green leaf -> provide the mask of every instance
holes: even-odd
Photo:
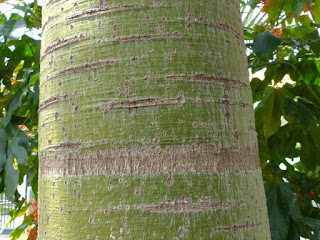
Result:
[[[20,10],[24,12],[31,11],[32,11],[30,7],[28,5],[24,6],[15,5],[14,8]]]
[[[298,203],[296,194],[293,187],[290,183],[279,183],[278,186],[278,193],[284,208],[286,209],[287,213],[293,220],[297,221],[301,219],[302,217],[300,213],[300,207]]]
[[[268,138],[267,146],[265,146],[269,151],[270,158],[269,156],[269,158],[273,164],[277,164],[278,165],[282,162],[283,162],[285,158],[292,158],[299,157],[301,152],[296,148],[296,144],[300,141],[302,135],[302,131],[298,128],[297,128],[296,124],[286,124],[278,129],[273,135]]]
[[[291,7],[292,11],[296,16],[303,10],[305,2],[305,0],[290,0]]]
[[[319,23],[320,23],[320,0],[314,0],[314,2],[313,0],[314,4],[312,8],[313,15],[315,19],[316,22]]]
[[[284,96],[280,89],[276,89],[271,87],[267,87],[265,91],[265,95],[261,102],[259,104],[255,111],[257,127],[258,126],[262,123],[263,132],[265,137],[268,137],[275,133],[279,128],[281,124],[281,122],[280,118],[282,114],[283,108],[283,102]]]
[[[307,44],[309,45],[311,50],[316,54],[319,56],[320,50],[320,39],[318,30],[314,30],[316,31],[313,31],[309,33],[304,36],[305,39],[310,39],[310,42]]]
[[[306,133],[306,132],[313,123],[317,121],[317,119],[313,112],[303,103],[303,100],[298,99],[298,101],[294,101],[294,100],[290,98],[286,98],[284,104],[285,119],[291,123],[298,122],[303,132]]]
[[[23,223],[12,231],[9,236],[11,240],[17,240],[25,230],[26,228],[32,224],[32,218],[30,214],[29,216],[25,217]]]
[[[254,41],[252,45],[252,49],[261,59],[266,58],[268,54],[269,54],[276,50],[279,45],[280,45],[282,41],[281,39],[270,32],[268,31],[261,33],[256,37],[255,37]]]
[[[253,103],[257,102],[262,100],[263,96],[263,92],[267,86],[267,81],[262,81],[258,78],[252,78],[250,82],[250,86],[252,91],[252,95]]]
[[[6,224],[5,228],[9,226],[11,222],[15,220],[17,218],[25,215],[28,209],[32,204],[33,203],[29,203],[23,206],[24,207],[18,206],[17,205],[15,209],[10,211],[9,213],[10,217],[10,221],[6,223]]]
[[[40,72],[34,75],[30,78],[29,83],[30,85],[34,85],[38,80],[40,76]]]
[[[36,200],[37,200],[38,196],[37,197],[38,193],[38,155],[31,155],[28,160],[29,162],[30,163],[34,165],[30,169],[28,177],[28,181],[32,188],[32,191],[34,195]]]
[[[12,139],[15,135],[17,135],[20,130],[19,127],[11,122],[5,127],[5,129],[7,137],[8,140]]]
[[[4,23],[0,25],[0,35],[3,35],[6,40],[8,41],[18,39],[23,35],[26,29],[26,23],[24,19],[22,18],[21,18],[17,20],[11,20],[11,19]]]
[[[34,70],[31,68],[24,68],[23,71],[24,72],[22,80],[23,80],[23,84],[21,84],[19,89],[15,95],[10,100],[7,109],[6,115],[0,122],[0,127],[5,127],[10,121],[12,117],[13,112],[19,108],[22,102],[23,96],[25,93],[28,86],[28,81],[30,73]]]
[[[27,160],[28,152],[30,147],[30,143],[28,138],[25,132],[21,131],[19,134],[10,141],[9,142],[8,149],[8,153],[9,157],[10,155],[17,159],[17,163],[27,165]]]
[[[10,122],[13,112],[21,105],[24,92],[25,92],[25,86],[23,83],[20,87],[20,88],[17,93],[16,93],[12,99],[10,99],[7,110],[6,115],[0,122],[0,126],[4,127]]]
[[[7,19],[5,15],[6,14],[0,14],[0,24],[2,24],[7,21]]]
[[[6,164],[5,165],[5,190],[6,198],[10,201],[14,203],[15,203],[14,195],[17,189],[19,175],[17,170],[15,168],[14,170],[13,163],[14,158],[12,155],[8,155]]]
[[[304,223],[314,229],[319,229],[320,225],[320,219],[316,219],[308,217],[304,217],[303,219]]]
[[[265,188],[267,199],[268,214],[270,222],[270,227],[272,238],[274,240],[282,240],[286,239],[288,233],[289,227],[289,218],[284,209],[278,204],[279,200],[278,191],[278,184],[274,183],[267,183],[266,185],[265,183]]]
[[[15,23],[15,21],[11,20],[9,20],[0,25],[0,35],[4,36],[4,38],[8,38],[9,36],[12,31],[13,27]]]
[[[308,171],[307,170],[308,175],[313,176],[319,176],[320,174],[320,138],[319,139],[320,133],[320,128],[318,124],[313,124],[307,132],[303,137],[301,141],[301,161],[304,166]]]
[[[0,129],[0,172],[2,171],[4,166],[6,162],[6,158],[7,154],[6,152],[7,148],[7,135],[5,130],[4,129]]]
[[[39,100],[39,81],[37,81],[30,89],[29,94],[29,98],[32,104],[37,108],[38,108]]]
[[[259,2],[261,0],[250,0],[248,3],[248,4],[251,8],[255,8]]]

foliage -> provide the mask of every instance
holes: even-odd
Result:
[[[255,110],[261,164],[265,185],[272,236],[274,240],[288,240],[301,238],[320,239],[320,180],[320,128],[319,124],[320,112],[320,40],[319,36],[320,18],[320,0],[241,0],[245,38],[250,53],[248,57],[249,67],[253,73],[265,69],[264,79],[252,78],[251,83],[254,104],[258,104]],[[0,192],[6,192],[6,197],[17,205],[16,210],[10,212],[12,219],[25,214],[30,204],[25,205],[16,190],[17,184],[21,183],[24,175],[29,172],[29,180],[35,195],[37,191],[38,158],[37,153],[37,112],[39,97],[39,53],[40,41],[29,36],[28,32],[41,27],[41,9],[36,0],[28,5],[20,1],[13,7],[20,12],[11,14],[9,18],[0,12],[0,60],[0,106],[2,110],[0,114]],[[15,240],[24,230],[33,225],[35,234],[37,224],[34,213],[27,216],[25,222],[11,234]],[[291,160],[298,158],[302,160],[292,164]],[[21,34],[17,34],[16,29],[20,29]]]
[[[11,232],[9,236],[10,236],[11,240],[15,240],[19,239],[20,240],[24,239],[33,240],[37,239],[38,227],[38,205],[37,201],[33,200],[30,202],[25,201],[25,205],[20,209],[18,211],[16,210],[9,212],[11,219],[7,224],[7,226],[18,217],[24,216],[24,220],[23,220],[22,224],[17,227]]]
[[[253,14],[253,8],[260,8],[259,15],[253,19],[246,18],[244,22],[245,37],[248,41],[247,45],[251,50],[248,60],[252,73],[265,69],[264,79],[253,78],[251,84],[253,95],[253,102],[258,105],[255,110],[261,164],[265,185],[272,238],[276,240],[307,238],[312,239],[320,239],[320,211],[319,207],[320,199],[320,128],[319,124],[320,112],[320,40],[319,36],[320,0],[251,0],[242,2],[242,9],[248,10],[247,14]],[[292,164],[292,159],[301,158],[297,163]],[[245,6],[250,5],[251,9]]]
[[[37,153],[38,145],[38,134],[37,130],[38,116],[37,112],[39,99],[40,41],[30,37],[33,30],[41,27],[41,7],[35,1],[29,4],[18,3],[12,6],[14,10],[8,18],[4,13],[0,12],[0,110],[0,192],[5,192],[7,199],[16,204],[16,210],[9,212],[10,216],[14,219],[19,216],[23,216],[28,207],[24,204],[25,200],[21,197],[17,190],[17,185],[23,183],[23,177],[28,173],[28,181],[31,186],[36,198],[37,198],[38,172],[38,157]],[[31,217],[26,217],[22,226],[19,226],[12,234],[17,237],[27,227],[34,222]]]

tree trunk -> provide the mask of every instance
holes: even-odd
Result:
[[[82,0],[46,0],[43,7],[43,32],[41,66],[41,84],[39,132],[40,177],[39,184],[40,223],[39,238],[56,240],[85,239],[244,239],[270,239],[265,198],[258,158],[256,135],[243,39],[238,0],[170,0],[166,1],[148,0]]]

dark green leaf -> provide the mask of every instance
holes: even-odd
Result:
[[[265,31],[267,32],[260,33],[255,39],[252,45],[252,49],[259,57],[263,59],[264,58],[269,54],[276,50],[279,45],[280,45],[282,41],[281,39],[270,32],[269,31]]]
[[[278,191],[278,187],[276,183],[268,183],[266,184],[265,185],[265,189],[267,198],[268,214],[270,222],[270,227],[272,238],[274,240],[282,240],[286,239],[288,233],[289,227],[289,218],[285,211],[282,207],[278,205],[279,200]]]
[[[19,176],[18,172],[13,166],[14,157],[12,155],[8,155],[6,164],[5,165],[5,188],[6,198],[11,201],[14,202],[15,202],[14,195],[17,189],[18,182],[18,178]]]
[[[32,104],[37,108],[39,103],[39,81],[37,81],[30,89],[29,93],[29,97]]]
[[[10,101],[8,105],[6,116],[0,121],[0,126],[5,127],[10,121],[13,113],[21,104],[23,95],[25,91],[25,85],[21,85],[20,89],[19,90]]]
[[[255,8],[259,2],[261,0],[250,0],[248,3],[248,4],[251,8]]]
[[[29,140],[25,132],[21,131],[20,133],[9,142],[8,149],[8,155],[10,155],[17,159],[17,163],[22,164],[27,164],[27,157],[30,146]]]
[[[320,175],[320,140],[319,135],[320,137],[320,129],[318,124],[313,124],[307,132],[303,137],[301,141],[301,161],[308,171],[307,173],[310,175]]]
[[[297,201],[297,197],[293,187],[290,183],[279,183],[278,186],[278,190],[279,196],[283,205],[284,209],[286,209],[287,213],[293,220],[297,221],[301,219],[302,217],[300,213],[300,209],[299,205]]]
[[[304,133],[306,133],[306,132],[313,123],[317,121],[317,119],[313,112],[300,100],[296,101],[290,98],[286,98],[284,103],[285,117],[290,123],[292,123],[296,122],[300,124],[300,126]]]
[[[305,0],[290,0],[291,7],[294,14],[297,15],[303,10],[305,2]]]
[[[7,135],[5,130],[4,129],[0,129],[0,172],[2,171],[4,166],[6,162],[7,152],[6,154],[7,146]]]
[[[263,99],[259,104],[255,111],[256,115],[256,121],[258,126],[259,126],[259,122],[260,120],[263,125],[263,132],[265,137],[269,137],[270,136],[276,132],[280,126],[281,122],[280,118],[282,113],[284,96],[281,90],[269,87],[265,91],[265,95]]]
[[[250,81],[250,85],[252,90],[253,99],[253,103],[260,101],[263,97],[263,93],[265,89],[268,84],[267,81],[262,81],[258,78],[254,78]]]

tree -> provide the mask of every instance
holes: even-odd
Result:
[[[265,78],[261,80],[254,78],[251,82],[254,104],[260,103],[255,110],[256,127],[258,133],[260,157],[268,204],[268,212],[271,229],[272,239],[299,239],[299,236],[312,239],[319,239],[319,225],[320,213],[315,204],[319,204],[320,181],[316,170],[318,165],[319,140],[317,136],[319,119],[319,75],[318,58],[319,54],[317,29],[320,15],[318,0],[304,0],[294,1],[288,0],[264,1],[253,0],[240,2],[246,41],[248,49],[252,49],[248,58],[250,69],[255,72],[266,67]],[[16,210],[9,213],[14,218],[24,214],[31,204],[24,205],[24,199],[20,200],[16,188],[17,183],[22,181],[24,175],[28,172],[33,191],[37,194],[37,168],[38,164],[37,127],[39,60],[39,41],[33,39],[37,36],[28,32],[40,27],[41,7],[36,1],[27,4],[19,2],[12,7],[19,12],[0,14],[1,55],[0,70],[0,105],[2,109],[0,124],[0,152],[1,166],[7,165],[10,171],[0,171],[0,192],[5,190],[7,197],[17,204]],[[10,234],[16,240],[26,227],[34,233],[28,238],[33,239],[37,226],[37,213],[32,211],[21,225]],[[301,156],[301,161],[292,165],[291,159]],[[286,81],[290,75],[291,82]],[[17,34],[19,28],[21,34]],[[10,164],[14,159],[14,165]]]
[[[247,71],[239,10],[239,1],[189,1],[171,2],[140,1],[110,3],[105,1],[75,2],[49,1],[43,7],[43,24],[39,118],[39,148],[40,164],[39,187],[40,224],[39,235],[41,239],[179,239],[269,239],[270,235],[259,163]]]

